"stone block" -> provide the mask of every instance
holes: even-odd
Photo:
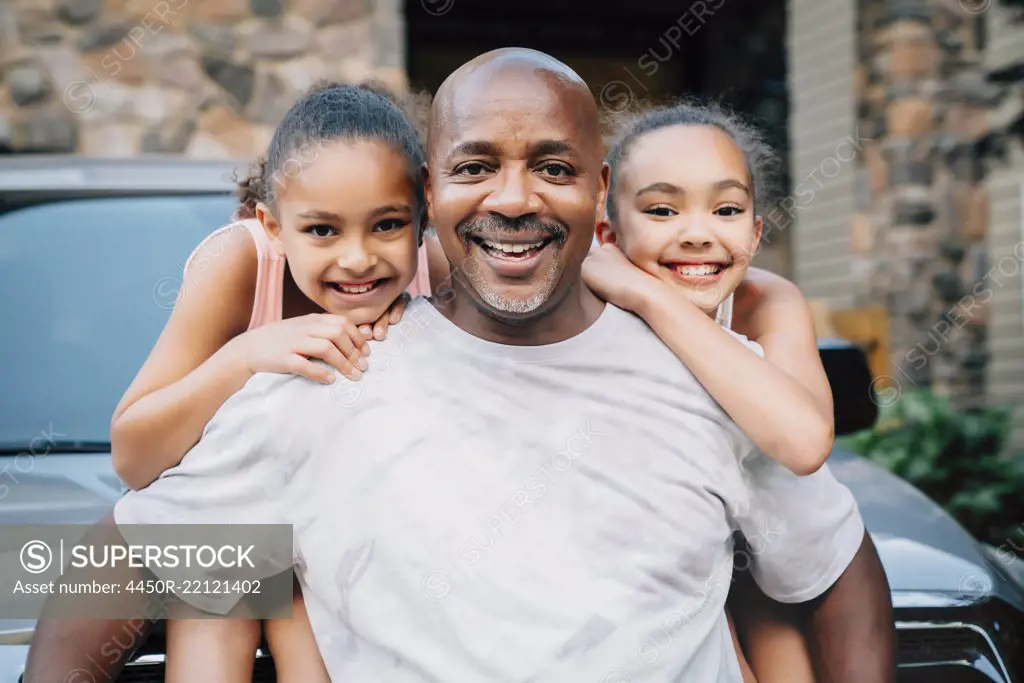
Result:
[[[283,22],[261,22],[254,25],[245,35],[244,44],[250,55],[256,58],[277,59],[286,59],[300,56],[308,50],[312,42],[313,34],[312,25],[307,21],[298,17],[287,17]]]
[[[909,39],[893,40],[889,49],[888,74],[891,79],[899,81],[904,80],[911,81],[931,77],[937,72],[939,63],[940,53],[931,35]]]
[[[280,16],[283,11],[283,7],[282,0],[251,0],[251,6],[252,12],[255,16],[263,18],[274,18]]]
[[[260,69],[256,74],[252,98],[245,110],[246,117],[252,122],[273,125],[277,125],[290,107],[294,104],[297,94],[287,87],[278,74],[266,69]]]
[[[11,148],[20,152],[72,153],[76,151],[78,136],[76,124],[69,111],[61,105],[55,102],[41,108],[24,109],[17,111],[11,122]]]
[[[871,219],[866,215],[862,213],[858,213],[853,216],[851,231],[851,246],[854,252],[860,254],[870,253],[873,248],[874,244],[873,226]]]
[[[325,60],[337,60],[351,58],[360,58],[369,61],[373,59],[370,22],[367,18],[355,21],[333,24],[320,28],[316,31],[314,42],[319,53]]]
[[[986,238],[990,217],[990,203],[987,189],[983,184],[975,186],[961,186],[956,192],[956,224],[957,231],[961,238],[969,242]]]
[[[933,121],[933,107],[930,101],[923,98],[912,97],[897,100],[890,102],[886,110],[886,128],[893,136],[920,137],[932,131]]]
[[[290,10],[317,25],[322,25],[348,22],[363,18],[369,17],[371,13],[369,0],[291,0]]]
[[[81,132],[80,153],[89,156],[128,158],[139,154],[143,128],[141,124],[128,120],[108,122],[83,123]]]
[[[57,13],[59,18],[65,22],[72,25],[78,25],[87,23],[98,17],[102,9],[102,0],[59,0],[57,4]]]
[[[189,0],[197,3],[191,16],[194,21],[203,22],[221,22],[228,23],[240,21],[250,16],[250,0]]]
[[[254,69],[246,64],[242,64],[216,56],[204,55],[202,59],[202,68],[209,77],[235,100],[240,107],[246,107],[251,100],[254,84]]]
[[[203,53],[211,56],[228,57],[233,53],[238,43],[234,27],[229,25],[197,23],[189,26],[188,32],[196,38]]]
[[[16,106],[23,107],[39,104],[49,98],[53,90],[45,68],[37,59],[30,59],[15,63],[7,68],[5,76],[11,99]]]

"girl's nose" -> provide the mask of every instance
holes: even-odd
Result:
[[[359,275],[367,272],[377,263],[377,257],[360,242],[355,242],[344,245],[336,260],[338,266],[353,275]]]

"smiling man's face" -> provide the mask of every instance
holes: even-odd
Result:
[[[459,283],[476,306],[492,318],[519,325],[553,312],[580,283],[580,267],[590,248],[599,205],[604,201],[608,178],[601,159],[601,143],[593,99],[586,87],[527,60],[513,60],[489,62],[470,72],[439,93],[431,134],[428,187],[430,217]]]

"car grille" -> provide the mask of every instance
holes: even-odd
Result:
[[[117,683],[164,683],[165,665],[163,661],[149,661],[141,663],[137,663],[126,666],[121,675],[117,680]],[[253,674],[253,683],[276,683],[276,672],[272,658],[268,656],[256,658]]]
[[[1001,681],[1011,680],[1003,662],[991,641],[980,627],[963,623],[903,623],[897,625],[899,683],[965,683]],[[996,679],[988,674],[999,674]]]

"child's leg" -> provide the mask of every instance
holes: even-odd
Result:
[[[260,624],[259,620],[241,619],[170,619],[166,625],[167,655],[165,683],[251,683],[255,656],[260,636]]]
[[[738,572],[729,597],[730,617],[735,620],[734,639],[738,637],[757,683],[814,683],[815,679],[806,639],[793,609],[772,600],[765,595],[751,578],[748,572]]]
[[[727,617],[732,638],[733,645],[739,662],[743,679],[743,683],[757,683],[757,679],[754,675],[746,658],[738,638],[732,616],[727,609]]]
[[[295,586],[292,617],[288,619],[270,619],[265,622],[267,643],[275,663],[278,683],[331,683],[312,631],[301,592],[296,581]]]

